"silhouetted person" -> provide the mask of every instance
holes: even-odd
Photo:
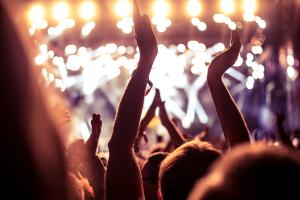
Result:
[[[226,155],[225,155],[223,159],[217,162],[209,175],[198,183],[193,190],[192,194],[190,195],[189,200],[213,200],[217,199],[230,200],[253,200],[294,199],[299,199],[300,162],[299,154],[284,147],[267,146],[262,144],[256,144],[252,145],[243,145],[236,148]]]

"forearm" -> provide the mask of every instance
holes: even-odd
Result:
[[[97,149],[99,137],[100,137],[100,133],[92,132],[92,133],[89,139],[87,140],[86,145],[88,147],[88,151],[92,151],[87,153],[90,153],[88,154],[93,156],[97,153],[96,152],[95,150]]]
[[[152,64],[152,61],[145,60],[141,58],[140,63],[139,61],[138,67],[135,73],[129,82],[120,103],[117,114],[114,126],[112,135],[109,146],[111,148],[124,148],[129,151],[134,143],[134,142],[137,135],[143,104],[146,86],[151,68]]]
[[[148,125],[153,118],[155,114],[155,108],[157,107],[153,105],[155,104],[152,104],[148,111],[146,115],[141,122],[139,127],[138,134],[135,141],[135,152],[138,152],[139,150],[138,145],[139,147],[139,143],[140,143],[143,136],[145,130]]]
[[[143,199],[143,192],[141,174],[132,148],[138,132],[139,123],[143,105],[145,90],[152,64],[152,62],[148,62],[142,59],[140,60],[137,70],[130,81],[121,100],[117,114],[111,139],[109,143],[110,159],[109,157],[107,172],[107,199]]]
[[[180,146],[181,145],[185,142],[185,140],[179,129],[178,129],[172,121],[168,120],[168,121],[163,123],[163,124],[167,130],[170,136],[171,140],[176,147]]]
[[[120,152],[112,155],[111,154],[109,159],[106,177],[106,200],[124,199],[128,199],[137,200],[144,199],[144,194],[143,190],[142,183],[141,173],[137,162],[133,152],[131,150],[130,154],[124,152]]]
[[[208,74],[208,78],[207,79],[208,83],[212,96],[216,108],[217,114],[219,119],[226,139],[230,147],[232,147],[238,144],[245,142],[250,142],[249,133],[248,129],[239,110],[227,89],[222,81],[222,78],[217,78],[212,75]]]

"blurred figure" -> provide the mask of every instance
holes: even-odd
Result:
[[[168,156],[166,158],[161,164],[159,175],[159,186],[160,194],[163,200],[170,200],[175,199],[182,200],[186,199],[188,195],[192,189],[197,180],[205,175],[212,163],[220,157],[221,153],[210,144],[206,142],[204,142],[197,140],[193,140],[185,143],[176,149]]]
[[[0,106],[1,153],[2,157],[1,165],[2,171],[2,195],[9,199],[15,199],[48,200],[65,200],[69,199],[68,184],[63,149],[54,120],[50,112],[42,91],[33,72],[33,68],[27,53],[30,48],[23,46],[23,36],[17,30],[1,0],[0,5],[0,25],[1,29],[0,36],[1,43],[0,50],[0,61],[1,65],[0,82],[0,89],[1,93]]]
[[[158,152],[151,155],[150,155],[145,164],[142,170],[142,175],[143,185],[145,197],[146,200],[158,200],[158,195],[157,197],[158,190],[159,170],[161,163],[168,155],[168,153],[162,152]]]
[[[300,177],[300,163],[299,154],[291,150],[284,147],[274,147],[261,144],[256,144],[254,145],[243,145],[236,148],[226,155],[215,165],[210,174],[196,185],[189,198],[191,200],[211,200],[216,199],[233,200],[250,200],[254,199],[258,200],[275,199],[299,199],[298,184]]]

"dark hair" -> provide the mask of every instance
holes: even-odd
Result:
[[[164,200],[175,199],[186,199],[195,182],[200,178],[205,175],[210,165],[222,154],[210,144],[206,142],[202,142],[198,140],[193,140],[188,142],[187,142],[176,149],[163,161],[160,168],[159,179],[159,186],[161,194]]]
[[[158,192],[158,185],[159,169],[162,161],[167,157],[169,153],[163,152],[156,152],[158,153],[151,154],[145,163],[144,168],[143,166],[142,173],[143,185],[145,197],[146,200],[157,200],[158,198],[157,194]]]
[[[300,163],[299,154],[283,147],[273,147],[260,144],[256,144],[254,145],[243,145],[236,148],[229,153],[213,167],[212,172],[205,178],[201,180],[195,187],[189,198],[191,200],[212,200],[216,199],[231,200],[247,200],[254,199],[258,200],[269,199],[296,199],[299,194],[298,190],[300,177]]]

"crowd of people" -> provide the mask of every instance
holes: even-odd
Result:
[[[139,199],[154,200],[170,200],[265,199],[297,199],[299,195],[297,189],[300,178],[300,156],[298,150],[291,142],[282,125],[282,117],[278,119],[279,145],[275,145],[258,142],[251,142],[249,131],[243,117],[222,80],[223,73],[235,63],[241,48],[240,38],[237,31],[232,31],[230,47],[213,59],[208,68],[207,81],[224,135],[229,148],[225,150],[217,149],[214,145],[199,138],[190,138],[183,134],[173,121],[169,117],[157,88],[153,102],[144,118],[141,120],[142,109],[150,72],[158,51],[156,37],[152,29],[148,15],[140,15],[138,3],[134,0],[133,13],[135,35],[140,54],[138,66],[130,79],[119,104],[109,144],[109,159],[99,158],[97,148],[101,132],[102,121],[100,114],[93,114],[91,122],[91,135],[87,141],[77,140],[66,147],[58,118],[51,108],[51,96],[49,91],[40,83],[32,66],[30,54],[24,35],[20,32],[4,4],[0,2],[0,25],[2,29],[0,33],[0,60],[1,64],[0,85],[2,94],[0,100],[1,126],[2,178],[2,196],[8,199],[63,199],[132,200]],[[153,148],[147,157],[141,155],[139,146],[148,124],[154,116],[157,109],[162,124],[170,134],[170,142],[166,145]]]

